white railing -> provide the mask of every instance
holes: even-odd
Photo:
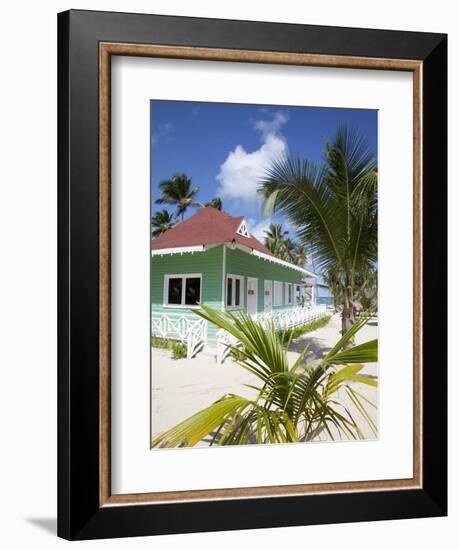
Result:
[[[321,318],[326,315],[326,305],[321,304],[310,308],[298,307],[287,311],[263,313],[256,316],[256,320],[266,327],[269,321],[273,323],[276,331],[290,329],[313,321]],[[222,329],[217,332],[217,363],[222,364],[231,352],[231,347],[237,345],[237,340],[231,335]]]
[[[237,346],[238,340],[232,335],[223,329],[220,329],[217,333],[217,357],[216,355],[217,364],[222,364],[230,353],[231,353],[232,347]]]
[[[151,328],[152,336],[157,336],[181,341],[187,345],[187,357],[192,358],[205,347],[207,339],[207,322],[203,319],[192,320],[184,316],[175,317],[168,314],[164,314],[157,316],[152,315],[151,322]]]
[[[197,353],[203,349],[206,343],[207,339],[207,320],[201,319],[196,321],[193,326],[189,329],[187,337],[187,358],[190,359],[194,357]]]
[[[192,321],[188,318],[184,316],[176,317],[167,314],[163,314],[156,317],[152,315],[152,335],[175,339],[179,340],[185,343],[190,329],[197,321]]]
[[[326,312],[326,305],[318,305],[310,308],[298,307],[290,310],[278,312],[272,312],[260,314],[256,317],[258,321],[265,325],[268,321],[274,324],[276,331],[293,328],[297,326],[311,322],[325,316]]]
[[[167,313],[157,316],[152,315],[151,323],[152,329],[152,335],[181,341],[187,345],[187,357],[192,358],[206,346],[207,340],[207,321],[203,319],[194,320],[183,316],[172,316]],[[325,316],[326,310],[326,305],[319,305],[311,308],[300,307],[285,311],[258,314],[255,318],[265,326],[269,321],[273,323],[276,331],[294,328]],[[231,347],[237,345],[237,339],[221,328],[217,333],[217,363],[222,364],[231,352]]]

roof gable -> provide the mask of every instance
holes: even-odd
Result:
[[[156,250],[192,246],[204,246],[235,242],[268,255],[272,255],[268,248],[249,233],[244,216],[233,217],[210,206],[200,209],[198,212],[152,240],[152,250]]]
[[[236,232],[239,235],[246,237],[250,237],[250,235],[248,229],[247,224],[245,219],[243,219],[239,225],[239,226]]]

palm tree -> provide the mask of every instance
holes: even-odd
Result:
[[[163,209],[163,210],[157,212],[152,216],[151,221],[151,236],[155,237],[173,227],[175,223],[172,216],[167,210]]]
[[[294,255],[293,260],[296,265],[300,266],[304,266],[306,262],[308,257],[307,255],[306,248],[303,244],[299,243],[296,243],[295,246],[294,251]]]
[[[266,234],[264,241],[267,248],[277,257],[284,260],[301,266],[305,264],[307,258],[305,246],[300,243],[295,242],[286,236],[290,233],[283,229],[281,224],[270,224],[269,228],[263,232]]]
[[[171,179],[162,181],[159,186],[162,196],[155,201],[158,204],[170,204],[177,207],[177,211],[176,215],[183,220],[184,215],[189,207],[198,206],[202,206],[202,204],[194,200],[194,198],[199,191],[199,187],[191,188],[192,180],[185,174],[174,174]]]
[[[283,255],[285,260],[290,262],[295,263],[296,245],[290,238],[288,238],[283,240]]]
[[[191,447],[210,435],[210,444],[233,445],[252,443],[282,443],[313,440],[323,431],[331,438],[365,439],[357,419],[358,415],[377,436],[377,427],[368,412],[367,406],[377,407],[357,390],[355,384],[378,385],[376,380],[359,375],[364,363],[377,361],[377,339],[345,350],[347,343],[367,321],[368,317],[360,318],[320,362],[304,366],[302,363],[307,347],[291,367],[288,362],[287,350],[290,342],[284,332],[281,336],[276,334],[272,323],[265,326],[245,314],[234,315],[228,312],[222,312],[201,304],[201,310],[195,311],[198,315],[231,334],[240,345],[232,348],[237,364],[252,374],[259,382],[251,387],[257,395],[252,399],[233,394],[223,395],[220,399],[154,439],[151,446],[170,447]],[[340,397],[345,393],[349,405]]]
[[[377,267],[373,266],[365,270],[363,270],[358,273],[356,278],[357,284],[357,290],[356,295],[357,299],[362,305],[365,310],[370,309],[376,310],[377,308],[378,271]]]
[[[336,311],[340,305],[344,302],[342,289],[342,285],[340,284],[339,277],[337,270],[332,267],[327,270],[327,272],[323,273],[322,276],[325,284],[333,298],[333,303]]]
[[[377,166],[375,157],[362,138],[355,132],[344,127],[339,127],[332,142],[326,145],[324,164],[317,165],[301,159],[288,157],[274,162],[268,170],[259,190],[260,194],[265,197],[267,214],[275,210],[283,214],[296,229],[297,236],[301,243],[308,247],[319,269],[324,273],[333,270],[334,280],[339,287],[343,302],[342,321],[342,334],[346,333],[355,319],[353,303],[356,286],[356,275],[375,264],[377,257]]]
[[[220,211],[222,211],[222,201],[220,197],[215,197],[210,201],[205,204],[206,208],[208,206],[210,206]]]
[[[284,231],[281,224],[275,224],[271,223],[268,229],[264,231],[265,235],[265,246],[275,255],[279,257],[284,257],[284,242],[289,231]]]

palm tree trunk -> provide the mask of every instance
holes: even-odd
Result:
[[[342,334],[344,335],[351,327],[355,321],[355,313],[353,303],[353,290],[350,284],[350,277],[346,275],[346,285],[343,292],[344,296],[344,301],[342,315]],[[353,339],[348,343],[347,347],[351,347],[355,344]]]

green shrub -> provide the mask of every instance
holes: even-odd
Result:
[[[163,349],[169,349],[170,345],[170,341],[168,339],[161,337],[153,336],[151,339],[151,343],[152,347]]]
[[[171,341],[170,346],[170,347],[172,354],[172,358],[174,359],[178,359],[185,358],[187,355],[187,345],[182,342],[175,341]]]
[[[169,339],[162,337],[153,336],[151,340],[151,346],[157,348],[162,349],[166,349],[170,350],[172,355],[173,359],[179,359],[187,357],[187,345],[182,342]]]
[[[307,323],[293,328],[285,330],[282,334],[283,340],[287,342],[294,340],[304,334],[314,331],[327,325],[331,318],[331,316],[326,316],[321,318]]]

